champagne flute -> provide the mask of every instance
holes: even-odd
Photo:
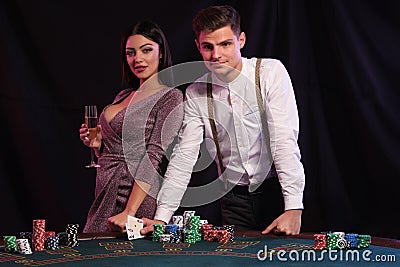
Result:
[[[89,105],[85,106],[85,124],[87,125],[89,134],[88,134],[87,138],[91,140],[96,138],[97,134],[97,127],[98,123],[97,108],[95,105]],[[90,164],[85,166],[87,168],[97,168],[101,166],[95,162],[94,157],[95,157],[93,148],[91,148],[91,160]]]

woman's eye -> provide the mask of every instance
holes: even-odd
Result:
[[[126,51],[126,55],[129,56],[133,56],[134,54],[134,52],[132,51]]]
[[[143,53],[148,53],[152,51],[152,49],[151,48],[147,48],[143,50]]]

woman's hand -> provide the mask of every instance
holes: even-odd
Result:
[[[109,226],[111,231],[116,231],[124,233],[126,232],[126,226],[128,214],[127,210],[109,218],[108,219]]]
[[[80,138],[86,146],[99,149],[101,145],[102,136],[101,135],[101,125],[97,125],[97,134],[95,138],[93,139],[88,139],[89,131],[89,130],[86,124],[82,124],[80,130],[79,128]]]

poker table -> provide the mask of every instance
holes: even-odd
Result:
[[[248,231],[236,231],[234,242],[223,244],[218,242],[200,241],[192,244],[184,243],[168,243],[154,242],[150,236],[141,239],[129,240],[126,235],[113,233],[91,234],[78,234],[79,245],[75,247],[60,246],[60,248],[55,250],[36,251],[28,255],[4,252],[4,246],[0,248],[0,267],[29,266],[52,266],[56,267],[73,266],[84,267],[161,266],[259,266],[384,266],[400,266],[400,240],[372,237],[370,246],[366,248],[349,250],[332,250],[328,254],[328,250],[319,251],[313,249],[314,242],[312,233],[305,233],[294,236],[261,235],[260,232]]]

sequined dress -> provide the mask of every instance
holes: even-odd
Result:
[[[150,184],[151,188],[135,215],[139,218],[144,217],[153,218],[156,210],[156,197],[162,181],[161,176],[165,172],[166,164],[166,151],[172,144],[177,135],[183,119],[183,111],[182,107],[183,95],[179,89],[173,88],[166,88],[118,112],[109,124],[105,119],[104,112],[105,108],[99,117],[99,123],[102,128],[102,145],[101,154],[97,161],[101,167],[97,169],[95,194],[95,198],[88,213],[87,220],[83,232],[105,232],[109,231],[107,219],[123,211],[129,198],[132,188],[135,179]],[[128,89],[120,92],[116,97],[112,104],[119,103],[133,91]]]

